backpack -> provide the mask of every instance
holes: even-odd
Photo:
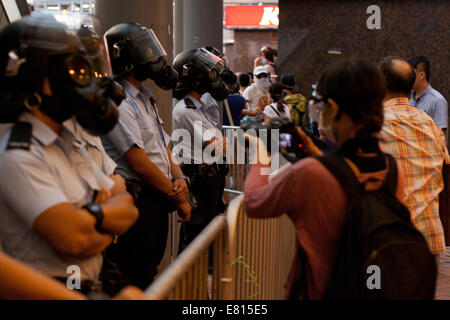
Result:
[[[288,107],[290,111],[291,119],[294,124],[303,128],[309,128],[309,119],[306,106],[307,102],[305,97],[300,94],[295,94],[293,95],[289,95],[284,98],[284,102]]]
[[[365,191],[365,186],[358,181],[352,170],[340,154],[330,153],[325,156],[317,158],[334,176],[344,188],[349,197],[349,211],[344,224],[331,276],[323,299],[433,299],[435,292],[437,273],[436,261],[429,249],[425,238],[412,224],[409,211],[395,196],[397,187],[397,170],[396,163],[392,156],[385,154],[389,161],[389,171],[382,187],[375,191]]]

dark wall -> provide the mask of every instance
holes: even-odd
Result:
[[[404,57],[419,55],[429,56],[431,61],[431,84],[450,101],[450,0],[392,0],[386,1],[308,0],[280,0],[280,23],[278,37],[279,56],[278,73],[295,73],[298,89],[308,97],[311,93],[311,84],[316,82],[325,67],[340,57],[358,57],[378,63],[383,56],[394,55]],[[374,4],[381,8],[381,30],[369,30],[365,24],[370,15],[366,13],[367,7]],[[327,53],[330,48],[342,49],[342,55],[332,55]]]
[[[235,72],[249,72],[253,71],[254,60],[259,56],[260,50],[263,46],[268,46],[276,49],[278,45],[277,40],[277,30],[235,30],[234,36],[235,44],[227,44],[225,50],[227,58],[229,61],[231,69]]]

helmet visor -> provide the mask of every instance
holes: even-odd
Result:
[[[196,51],[191,59],[191,63],[202,70],[209,75],[211,81],[215,81],[219,75],[224,71],[224,60],[203,48]]]
[[[161,57],[165,57],[168,55],[155,34],[152,29],[147,29],[144,27],[142,27],[141,31],[135,34],[131,37],[129,39],[130,52],[134,59],[138,64],[157,63]]]

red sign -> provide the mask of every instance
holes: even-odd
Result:
[[[229,28],[277,28],[279,24],[279,8],[276,4],[272,6],[268,5],[255,6],[249,5],[238,5],[234,6],[225,6],[225,26]]]

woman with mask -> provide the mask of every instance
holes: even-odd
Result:
[[[349,200],[345,190],[332,174],[313,156],[322,156],[321,152],[299,127],[297,131],[303,141],[306,151],[311,157],[301,160],[290,167],[277,179],[269,184],[268,177],[260,174],[263,164],[252,165],[245,183],[244,197],[247,214],[252,217],[267,218],[288,214],[296,226],[298,243],[304,249],[306,258],[301,261],[296,258],[293,264],[288,282],[287,299],[303,299],[303,295],[294,294],[295,279],[299,278],[301,262],[305,262],[308,299],[321,299],[325,293],[331,274],[342,229],[348,208]],[[377,136],[383,124],[383,113],[382,100],[385,94],[385,87],[381,76],[376,67],[363,61],[346,60],[329,68],[321,77],[317,90],[320,96],[315,98],[313,105],[319,117],[319,124],[324,136],[337,145],[338,150],[361,183],[365,183],[366,190],[374,190],[380,188],[389,170],[385,155],[380,151]],[[399,170],[396,196],[399,200],[403,199],[404,182],[403,173]],[[249,137],[249,141],[263,147],[257,138]]]

